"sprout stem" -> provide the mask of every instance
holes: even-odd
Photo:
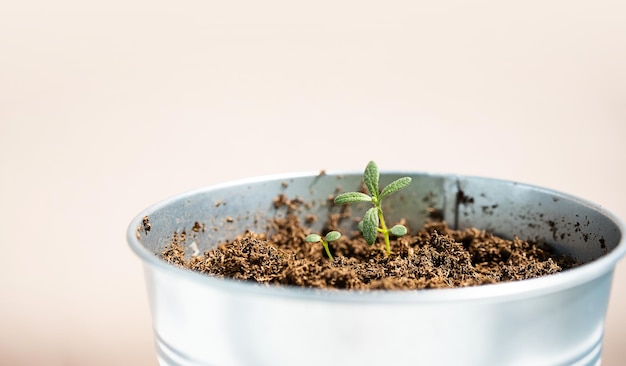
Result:
[[[329,248],[328,243],[324,240],[322,239],[321,241],[327,255],[331,261],[334,261],[334,259],[329,250]]]
[[[386,226],[382,210],[379,205],[378,209],[379,219],[380,219],[381,231],[384,237],[386,254],[388,257],[391,253],[390,244],[389,234],[389,231]]]

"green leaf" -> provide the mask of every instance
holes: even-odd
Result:
[[[367,244],[372,245],[376,240],[378,229],[379,222],[378,211],[377,207],[371,207],[365,214],[363,220],[363,231],[362,231],[364,239],[366,240]]]
[[[347,192],[336,196],[334,200],[335,204],[345,204],[359,202],[369,202],[373,201],[371,197],[363,193],[357,192]]]
[[[397,179],[384,188],[380,196],[381,199],[393,193],[406,187],[411,183],[412,179],[409,177],[405,177]]]
[[[364,174],[364,181],[368,189],[371,196],[374,197],[378,197],[379,193],[379,174],[377,165],[374,161],[370,161],[366,167]]]
[[[337,240],[341,237],[341,233],[337,231],[332,231],[328,233],[327,233],[325,237],[326,241],[330,242],[333,241]]]
[[[359,221],[358,225],[357,226],[358,229],[362,234],[363,230],[363,221]]]
[[[321,236],[317,234],[309,234],[305,239],[306,242],[310,242],[314,243],[322,241],[321,240]]]
[[[402,236],[407,234],[407,229],[405,226],[401,225],[395,225],[390,229],[390,233],[395,236]]]

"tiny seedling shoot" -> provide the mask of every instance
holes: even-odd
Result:
[[[411,177],[403,177],[396,180],[389,184],[381,192],[379,189],[379,175],[378,168],[375,162],[370,161],[366,167],[364,174],[364,181],[370,195],[359,192],[349,192],[341,194],[335,197],[334,202],[337,204],[347,204],[359,202],[371,202],[374,207],[370,208],[365,214],[362,221],[359,223],[359,227],[368,245],[372,245],[376,240],[378,232],[382,233],[385,243],[386,254],[388,257],[391,253],[389,234],[396,236],[404,236],[407,232],[407,228],[402,225],[396,225],[388,229],[385,222],[381,203],[383,198],[408,186],[411,182]]]
[[[320,235],[316,234],[312,234],[308,235],[305,239],[306,242],[313,242],[311,243],[321,242],[324,248],[327,255],[332,262],[334,259],[329,250],[328,243],[337,240],[341,237],[341,233],[337,231],[332,231],[327,233],[325,237],[321,237]]]

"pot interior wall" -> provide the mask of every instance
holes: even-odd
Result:
[[[380,179],[381,187],[402,176],[411,176],[414,180],[409,187],[390,196],[383,201],[387,222],[395,223],[404,217],[410,229],[417,230],[429,219],[439,217],[455,228],[478,227],[509,238],[514,236],[546,243],[562,253],[584,262],[593,260],[613,250],[619,243],[622,235],[618,224],[599,207],[583,200],[550,190],[516,183],[482,178],[442,175],[382,173]],[[160,253],[169,242],[173,232],[186,232],[189,244],[194,240],[201,251],[233,238],[247,230],[259,232],[267,230],[269,220],[275,217],[284,217],[287,213],[287,207],[276,208],[272,200],[283,193],[290,200],[296,199],[301,202],[295,212],[302,220],[309,215],[317,216],[318,220],[309,225],[313,231],[321,231],[329,214],[338,212],[345,207],[333,205],[332,198],[339,192],[359,190],[362,185],[362,174],[322,174],[252,180],[200,190],[162,203],[147,213],[150,231],[146,231],[147,225],[138,227],[137,234],[142,245],[155,254]],[[342,230],[348,232],[356,229],[357,221],[369,207],[364,204],[351,206],[352,220],[344,220]]]

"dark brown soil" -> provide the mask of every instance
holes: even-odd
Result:
[[[271,235],[248,232],[228,243],[224,243],[200,256],[192,256],[189,260],[185,258],[186,235],[175,234],[170,245],[162,254],[163,258],[172,264],[215,276],[271,284],[301,286],[306,287],[362,290],[367,289],[412,289],[461,287],[532,278],[556,273],[577,265],[573,260],[553,254],[545,247],[518,239],[506,240],[479,229],[451,230],[444,222],[430,223],[417,233],[392,240],[392,254],[386,257],[382,245],[382,238],[374,245],[368,246],[359,234],[345,235],[329,245],[335,260],[331,261],[326,257],[321,243],[309,243],[304,240],[309,233],[294,216],[289,215],[286,219],[274,219]],[[329,231],[334,229],[340,216],[331,216],[327,225]]]

